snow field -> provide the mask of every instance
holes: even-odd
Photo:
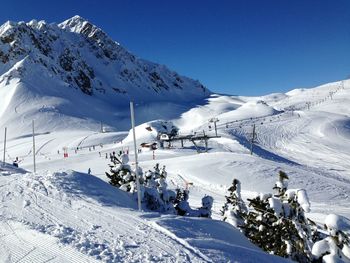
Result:
[[[280,262],[281,259],[268,256],[249,243],[232,227],[222,222],[188,218],[180,218],[169,215],[161,216],[156,213],[139,213],[135,211],[136,203],[134,198],[108,185],[104,172],[108,170],[110,152],[129,151],[132,166],[134,159],[132,141],[127,138],[128,132],[98,133],[99,123],[93,123],[95,130],[83,129],[79,125],[61,130],[51,130],[51,124],[39,128],[36,136],[37,174],[23,174],[9,165],[0,169],[0,195],[2,199],[1,223],[8,221],[41,235],[52,237],[58,247],[63,246],[84,254],[92,260],[101,260],[107,262],[126,260],[130,262],[218,262],[232,260],[243,261],[249,256],[252,261]],[[258,193],[271,192],[279,170],[285,171],[290,177],[289,187],[306,189],[311,202],[311,211],[307,215],[321,225],[328,214],[339,214],[350,218],[349,198],[350,188],[349,170],[349,112],[344,109],[348,101],[349,86],[345,81],[345,89],[339,89],[332,98],[316,104],[339,84],[331,84],[314,91],[303,91],[253,98],[226,96],[212,96],[205,106],[197,106],[172,122],[179,125],[181,134],[205,130],[207,134],[214,134],[213,128],[209,132],[208,117],[219,117],[218,130],[220,137],[209,141],[209,152],[198,154],[190,143],[186,141],[184,149],[173,148],[155,151],[155,161],[152,151],[142,151],[139,156],[140,164],[144,171],[153,167],[156,162],[167,166],[169,187],[184,187],[190,182],[190,205],[199,208],[201,198],[206,194],[214,196],[213,219],[221,219],[220,212],[227,189],[235,177],[242,182],[242,195],[244,199],[254,196]],[[9,137],[6,159],[11,162],[17,155],[20,159],[20,167],[32,171],[31,132],[25,125]],[[150,123],[136,127],[139,143],[155,139],[155,133],[146,130]],[[249,153],[251,131],[255,123],[257,135],[253,157]],[[316,103],[309,110],[305,109],[305,100]],[[63,146],[68,148],[69,158],[63,158]],[[280,111],[291,106],[300,110]],[[57,252],[42,257],[47,260]],[[11,250],[6,256],[16,257]],[[92,171],[92,176],[86,174],[89,167]],[[154,129],[159,128],[156,121]],[[337,108],[344,110],[336,113]]]

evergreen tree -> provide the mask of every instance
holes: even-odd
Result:
[[[236,227],[238,227],[244,224],[243,215],[247,213],[247,209],[245,204],[241,197],[241,185],[239,180],[235,179],[234,179],[231,186],[228,190],[229,194],[228,196],[225,196],[226,200],[225,204],[222,208],[221,213],[223,217],[223,220],[228,222]]]
[[[249,200],[249,210],[247,210],[240,196],[240,185],[238,180],[234,180],[232,185],[229,190],[230,195],[226,197],[226,202],[222,211],[226,220],[230,219],[231,223],[241,228],[242,232],[254,243],[266,251],[270,253],[284,257],[290,258],[299,262],[310,262],[312,258],[311,249],[315,237],[315,233],[310,225],[310,221],[306,218],[305,213],[309,211],[309,202],[305,190],[301,189],[293,190],[288,190],[288,175],[280,170],[278,180],[273,188],[276,191],[275,195],[269,194],[261,194]]]
[[[112,158],[112,164],[108,165],[110,166],[110,173],[106,172],[106,176],[110,179],[109,182],[110,184],[119,188],[122,190],[130,192],[134,192],[136,183],[135,184],[136,178],[135,174],[132,171],[130,165],[128,164],[129,160],[128,155],[124,154],[122,154],[119,158],[117,157]]]
[[[276,192],[275,196],[278,197],[282,197],[285,193],[287,189],[288,185],[288,182],[289,178],[285,172],[281,171],[279,171],[279,175],[278,180],[273,188]]]

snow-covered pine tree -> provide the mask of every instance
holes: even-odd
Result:
[[[315,240],[316,241],[318,237],[318,232],[317,227],[314,222],[313,222],[306,217],[305,212],[310,212],[310,204],[307,195],[306,191],[303,189],[287,189],[284,195],[280,199],[282,203],[283,218],[286,218],[292,225],[292,229],[298,232],[291,236],[292,240],[290,241],[292,246],[291,257],[299,261],[304,260],[306,256],[308,259],[312,259],[311,250]]]
[[[248,205],[250,209],[246,215],[243,215],[244,219],[244,225],[240,227],[242,228],[244,234],[254,243],[266,251],[272,253],[282,256],[287,256],[282,252],[285,251],[285,244],[281,244],[276,240],[275,233],[277,229],[275,224],[278,220],[277,216],[275,215],[274,210],[270,207],[268,199],[272,197],[272,195],[262,195],[262,194],[252,199],[248,199],[249,203]]]
[[[228,190],[229,194],[228,196],[225,196],[226,200],[225,204],[222,208],[221,213],[223,217],[223,221],[226,221],[236,227],[243,226],[244,224],[243,214],[247,214],[247,208],[244,202],[241,197],[241,184],[239,180],[235,179],[234,179],[231,186]]]
[[[168,189],[168,185],[166,181],[167,173],[165,166],[163,166],[158,179],[156,180],[157,186],[157,190],[159,194],[159,196],[162,202],[162,210],[165,212],[169,212],[174,213],[175,211],[174,204],[176,196],[176,193],[173,191]]]
[[[266,251],[284,257],[290,258],[299,262],[310,262],[312,257],[311,252],[313,234],[308,221],[304,213],[309,211],[309,202],[305,190],[301,189],[295,190],[288,190],[288,177],[282,170],[279,174],[279,178],[274,187],[276,191],[276,195],[268,194],[262,194],[252,199],[248,199],[250,209],[247,214],[241,213],[245,223],[241,227],[245,235],[254,243]]]
[[[123,154],[119,157],[120,158],[116,157],[112,159],[112,164],[108,165],[110,166],[110,173],[106,172],[106,176],[110,179],[109,182],[110,184],[119,188],[122,190],[130,192],[134,192],[135,190],[135,184],[136,178],[134,174],[131,169],[130,165],[128,164],[129,160],[128,155],[124,154]]]
[[[275,196],[278,197],[280,197],[284,195],[288,187],[288,182],[287,180],[289,179],[288,175],[284,172],[283,171],[279,171],[278,180],[273,188],[276,192]]]
[[[145,173],[143,177],[144,189],[144,197],[143,201],[146,207],[151,210],[162,212],[171,213],[175,213],[174,203],[176,195],[174,191],[168,189],[168,186],[166,182],[167,173],[164,165],[160,171],[159,166],[159,162],[154,166],[153,171],[150,170]]]

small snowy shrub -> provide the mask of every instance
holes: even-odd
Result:
[[[350,221],[344,217],[337,215],[331,214],[326,217],[325,222],[325,228],[328,233],[327,237],[315,243],[312,249],[312,254],[314,257],[315,261],[322,262],[350,262],[350,238],[348,233],[350,232]]]
[[[182,190],[180,189],[176,189],[175,210],[176,209],[178,215],[185,216],[190,214],[191,209],[188,201],[189,197],[189,191],[186,189]]]
[[[213,197],[205,195],[202,199],[202,207],[198,209],[198,217],[202,217],[211,218],[211,212],[213,204]]]
[[[177,214],[183,216],[198,217],[202,217],[211,218],[211,210],[213,205],[213,201],[214,201],[212,197],[207,195],[202,198],[202,205],[200,208],[196,209],[192,209],[189,204],[188,200],[189,196],[189,192],[186,188],[185,190],[177,189],[176,191],[175,208],[177,212]]]

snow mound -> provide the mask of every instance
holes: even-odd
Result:
[[[237,109],[233,111],[227,112],[218,116],[220,120],[221,121],[225,122],[226,121],[232,121],[246,119],[251,118],[255,118],[273,115],[280,113],[280,111],[278,111],[274,108],[266,103],[266,102],[262,100],[259,100],[255,101],[249,101],[243,104],[242,106]]]
[[[214,95],[206,101],[208,102],[204,105],[198,106],[182,114],[180,118],[173,122],[180,128],[181,132],[189,132],[195,129],[206,128],[209,122],[209,120],[215,117],[219,119],[219,124],[224,124],[225,122],[263,117],[278,114],[280,112],[259,97],[255,98],[255,97],[250,98],[246,97]]]
[[[177,133],[178,129],[171,121],[157,120],[149,122],[145,123],[144,123],[135,127],[135,133],[136,137],[137,145],[140,145],[142,143],[150,143],[154,142],[158,140],[158,135],[163,133],[167,134],[171,134],[175,135]],[[125,143],[129,143],[133,142],[133,135],[132,128],[127,136],[123,141]]]
[[[180,118],[173,122],[180,128],[181,132],[188,132],[205,124],[209,121],[208,120],[221,114],[227,112],[232,111],[240,107],[245,102],[234,96],[229,96],[213,95],[207,100],[205,105],[200,105],[189,110],[183,113]]]
[[[350,220],[342,216],[334,214],[331,214],[327,216],[325,220],[325,224],[327,227],[327,228],[331,233],[333,235],[338,231],[340,230],[341,231],[350,233]]]
[[[34,190],[38,185],[40,189],[41,185],[36,183],[38,180],[42,183],[47,185],[46,187],[57,189],[58,192],[64,193],[68,196],[75,198],[81,196],[83,196],[87,198],[96,200],[99,203],[103,205],[135,208],[135,201],[126,193],[117,189],[104,181],[94,176],[86,174],[73,171],[69,171],[65,172],[58,172],[51,174],[49,173],[43,176],[36,177],[35,181],[30,178],[30,180],[35,183],[31,184]]]

